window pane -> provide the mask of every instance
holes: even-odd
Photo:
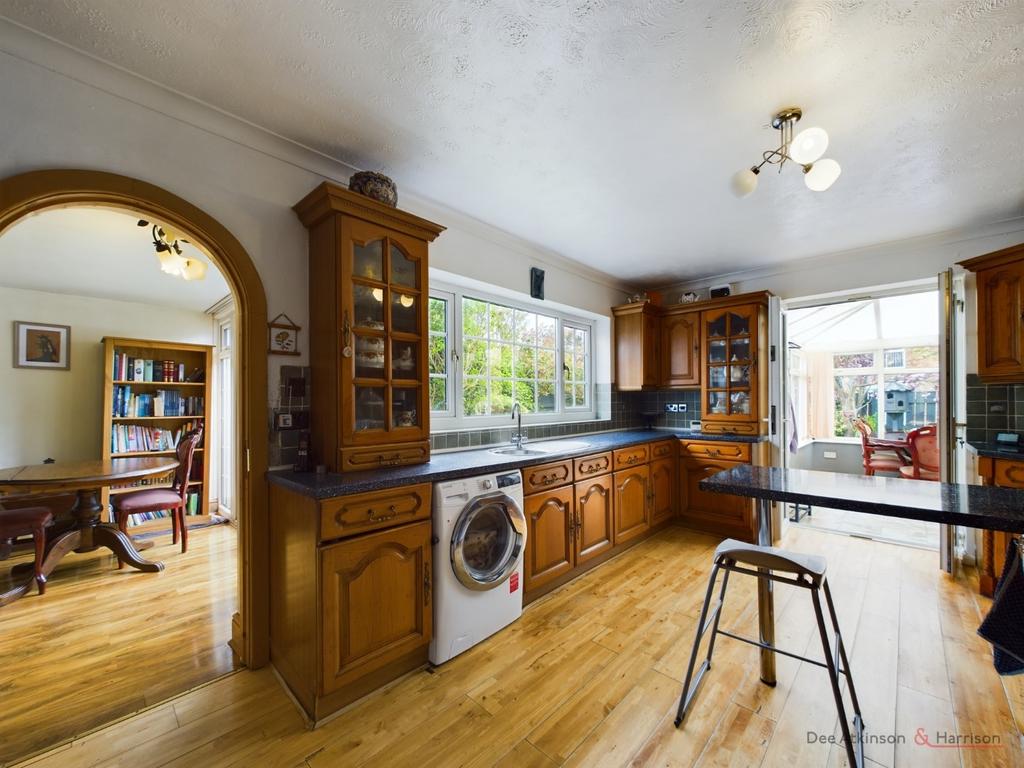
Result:
[[[537,336],[537,316],[533,313],[527,312],[520,310],[515,310],[515,338],[518,344],[522,344],[535,345]]]
[[[520,405],[524,413],[533,413],[537,411],[536,400],[536,384],[532,381],[527,382],[521,381],[517,381],[515,385],[516,400]]]
[[[464,383],[463,398],[465,415],[469,416],[486,415],[488,411],[487,394],[487,384],[485,379],[467,377]]]
[[[433,375],[436,374],[445,374],[447,370],[447,338],[443,335],[437,335],[431,334],[428,354],[429,356],[429,373]]]
[[[905,368],[939,368],[939,348],[936,346],[922,346],[920,347],[910,347],[903,350],[905,355]]]
[[[551,381],[555,381],[555,354],[553,351],[539,350],[537,354],[537,367],[538,371],[537,376],[539,380]]]
[[[906,355],[904,349],[884,350],[884,366],[887,368],[903,368],[906,364]]]
[[[430,407],[432,411],[448,411],[447,396],[447,384],[446,379],[441,377],[431,376],[429,381],[430,389]]]
[[[839,375],[834,377],[834,435],[841,437],[857,437],[858,433],[853,424],[856,419],[863,419],[869,426],[873,434],[878,434],[877,375]]]
[[[469,339],[464,342],[463,361],[465,375],[470,376],[485,375],[487,366],[487,342],[473,339]]]
[[[537,315],[538,333],[538,346],[547,349],[554,349],[555,345],[557,325],[556,319],[542,315]]]
[[[491,384],[490,407],[490,411],[491,415],[511,414],[513,400],[512,396],[513,388],[513,381],[505,379],[492,380]]]
[[[555,391],[555,386],[554,382],[538,382],[537,389],[538,393],[537,400],[537,408],[538,412],[553,412],[556,410]]]
[[[536,355],[534,347],[527,347],[517,346],[515,349],[515,377],[522,379],[533,379],[536,377],[535,366]]]
[[[447,300],[431,297],[429,301],[428,309],[429,315],[429,331],[437,333],[445,333],[447,330]]]
[[[496,377],[511,378],[512,374],[512,344],[492,343],[489,348],[489,373],[492,378]]]
[[[923,426],[936,424],[938,415],[938,391],[939,381],[937,372],[919,373],[886,374],[883,378],[885,393],[885,434],[901,434]]]
[[[463,332],[465,336],[487,337],[487,324],[488,312],[486,303],[472,299],[463,298]]]
[[[513,309],[499,305],[491,304],[490,307],[489,318],[490,326],[489,330],[491,338],[507,341],[511,341],[513,337]]]
[[[834,368],[845,369],[866,368],[870,368],[874,366],[874,352],[865,352],[861,353],[841,353],[833,355],[833,364]]]

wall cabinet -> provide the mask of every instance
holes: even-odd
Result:
[[[666,312],[662,319],[660,331],[661,347],[661,370],[660,385],[664,387],[697,387],[701,381],[700,312],[679,310]]]
[[[310,326],[309,334],[312,395],[311,439],[315,460],[335,470],[344,471],[423,462],[429,460],[429,404],[427,354],[428,245],[444,228],[332,184],[321,184],[294,207],[309,232]]]
[[[272,484],[270,488],[270,565],[271,661],[312,722],[317,722],[359,697],[426,663],[432,632],[433,579],[430,508],[431,484],[422,484],[323,500],[315,499]]]
[[[615,380],[619,391],[635,391],[660,386],[661,374],[659,360],[659,314],[657,308],[649,303],[635,303],[611,308],[614,316],[615,354]]]
[[[613,487],[614,540],[617,544],[645,534],[651,526],[650,509],[650,469],[647,464],[614,472]]]
[[[526,550],[524,560],[524,591],[533,590],[569,572],[575,565],[575,523],[573,486],[563,487],[529,495],[524,498],[524,511],[527,523]]]
[[[752,304],[702,312],[702,366],[705,385],[702,389],[702,429],[711,432],[733,432],[739,434],[755,434],[759,431],[760,411],[759,362],[758,357],[761,315],[760,305]]]
[[[978,356],[978,375],[984,382],[1024,382],[1024,244],[962,262],[964,267],[976,273]]]

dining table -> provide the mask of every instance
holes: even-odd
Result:
[[[102,519],[103,507],[100,501],[100,492],[103,488],[123,485],[167,474],[179,465],[174,457],[130,457],[18,466],[0,469],[0,508],[6,494],[18,493],[18,501],[31,500],[34,495],[41,496],[40,505],[45,506],[45,496],[63,492],[74,492],[75,500],[68,517],[57,521],[47,529],[42,568],[43,575],[48,576],[65,556],[72,552],[82,553],[105,547],[112,551],[120,561],[144,572],[158,572],[164,569],[163,563],[144,559],[131,537]],[[19,584],[0,597],[10,600],[30,590],[35,580],[30,578],[23,584]],[[31,577],[32,563],[15,566],[14,573],[27,572]]]
[[[1024,534],[1024,490],[987,486],[938,482],[891,477],[871,476],[775,467],[742,465],[699,481],[701,490],[752,498],[756,501],[757,544],[770,547],[774,539],[772,502],[795,503],[948,525]],[[760,678],[766,685],[776,685],[775,652],[765,647],[775,644],[775,619],[773,587],[771,578],[758,577],[758,608],[760,644]]]

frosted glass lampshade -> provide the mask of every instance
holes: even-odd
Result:
[[[812,127],[802,131],[793,138],[789,148],[789,156],[796,162],[802,165],[813,163],[823,156],[828,146],[828,133],[820,127]]]
[[[745,197],[756,190],[758,183],[758,175],[751,169],[744,169],[733,175],[731,182],[731,188],[734,195],[739,198]]]
[[[813,191],[824,191],[830,188],[832,185],[841,174],[841,166],[835,161],[827,158],[815,162],[811,168],[805,172],[804,180],[807,187]]]
[[[184,269],[186,260],[176,254],[173,251],[167,250],[157,253],[161,270],[167,274],[177,276],[182,274]]]
[[[181,274],[185,280],[201,280],[205,277],[207,270],[207,266],[205,262],[197,259],[187,259]]]

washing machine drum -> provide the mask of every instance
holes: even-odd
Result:
[[[451,561],[456,578],[466,587],[475,590],[489,590],[502,584],[517,567],[521,558],[525,540],[526,522],[523,512],[516,501],[503,492],[477,497],[465,507],[456,522],[451,539]]]

